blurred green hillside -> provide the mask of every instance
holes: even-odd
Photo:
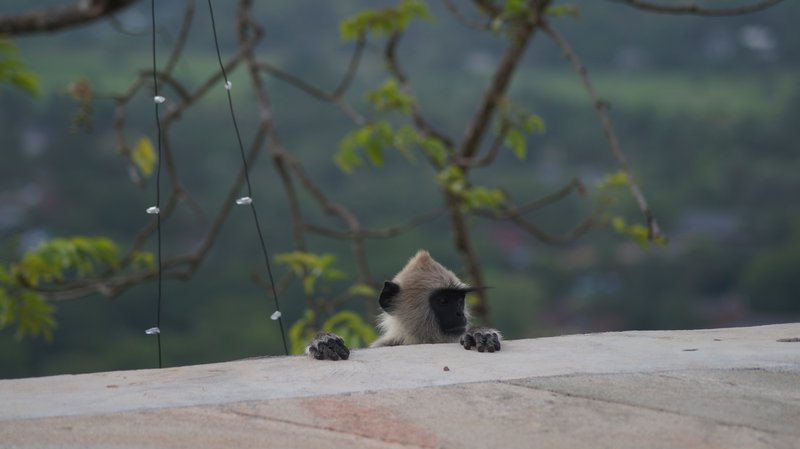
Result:
[[[645,249],[609,228],[597,228],[571,245],[550,246],[490,218],[472,222],[489,292],[493,323],[510,339],[578,332],[735,326],[800,320],[800,207],[800,151],[797,140],[800,117],[800,42],[794,21],[800,16],[800,3],[788,0],[762,13],[725,18],[705,18],[649,14],[607,1],[575,0],[581,15],[552,20],[583,60],[599,94],[607,101],[624,150],[669,240],[668,246]],[[124,90],[150,64],[149,3],[140,3],[117,17],[115,26],[107,21],[55,34],[14,38],[25,65],[40,77],[43,94],[37,98],[0,84],[0,262],[10,262],[41,240],[55,236],[105,235],[125,246],[148,218],[143,212],[154,196],[152,181],[143,190],[129,181],[126,165],[115,149],[110,94]],[[263,266],[249,215],[234,210],[210,256],[190,282],[166,282],[162,318],[165,365],[194,364],[283,352],[267,294],[251,277]],[[543,117],[547,133],[530,139],[524,162],[505,150],[497,160],[504,177],[475,175],[486,186],[502,184],[514,197],[536,198],[559,188],[577,176],[589,187],[616,168],[596,115],[577,77],[551,42],[537,35],[512,83],[514,102]],[[281,139],[332,197],[361,214],[367,227],[391,225],[440,206],[440,196],[428,194],[437,181],[428,167],[391,154],[384,167],[365,167],[348,176],[332,162],[340,140],[353,128],[334,106],[316,101],[277,79],[267,82]],[[12,329],[0,330],[0,378],[154,367],[154,343],[143,332],[154,324],[153,285],[145,283],[114,299],[92,297],[55,303],[58,326],[52,343],[34,339],[15,340]],[[413,24],[398,51],[421,104],[435,125],[456,137],[474,109],[500,55],[502,41],[489,33],[477,33],[454,20],[439,2],[429,2],[434,21]],[[346,68],[352,45],[339,39],[338,22],[374,2],[261,1],[257,10],[267,33],[257,52],[272,63],[311,82],[331,89]],[[188,191],[207,214],[216,208],[240,165],[222,91],[186,112],[175,129],[176,158]],[[368,242],[374,275],[390,279],[417,248],[425,248],[457,273],[462,271],[444,216],[396,239]],[[273,254],[291,251],[289,212],[276,173],[264,156],[252,168],[254,187],[261,200],[267,245]],[[207,11],[198,3],[195,26],[175,76],[194,86],[217,68]],[[190,211],[182,211],[163,230],[167,255],[195,245],[207,223]],[[380,47],[369,47],[349,101],[366,110],[364,93],[386,80]],[[578,222],[585,200],[573,198],[533,214],[534,220],[553,232],[565,231]],[[159,57],[163,61],[174,38],[184,2],[159,2]],[[85,78],[94,89],[90,130],[72,128],[79,106],[67,93],[70,83]],[[310,240],[314,253],[333,252],[349,277],[330,288],[351,284],[356,277],[347,244],[317,237]],[[234,89],[234,102],[245,141],[254,135],[257,111],[250,91]],[[139,107],[129,110],[128,136],[155,136],[151,101],[142,96]],[[223,52],[233,50],[233,5],[219,1],[215,7]],[[303,315],[300,285],[281,293],[284,318],[291,324]],[[4,0],[0,14],[61,2]],[[622,194],[622,213],[631,220],[639,219],[632,201]],[[234,86],[247,86],[241,67],[230,75]],[[322,224],[336,222],[311,212]],[[361,302],[346,306],[364,312]]]

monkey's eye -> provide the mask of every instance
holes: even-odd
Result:
[[[438,301],[440,305],[446,305],[448,302],[448,298],[442,296],[438,298]]]

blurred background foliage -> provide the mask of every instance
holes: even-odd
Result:
[[[733,326],[795,321],[800,317],[800,210],[795,203],[800,189],[797,125],[800,121],[800,38],[795,30],[800,3],[788,1],[761,13],[723,18],[648,14],[602,0],[563,1],[579,11],[553,21],[585,63],[600,95],[609,103],[622,144],[669,242],[646,249],[636,243],[637,229],[617,220],[566,246],[543,244],[508,224],[479,219],[471,223],[489,291],[493,323],[511,339],[580,332]],[[143,189],[130,182],[127,166],[116,150],[109,94],[123,90],[150,63],[149,4],[140,3],[114,18],[54,35],[35,35],[0,41],[0,280],[9,290],[31,264],[47,275],[60,276],[58,266],[37,264],[34,254],[53,250],[91,272],[102,269],[148,218],[142,211],[153,201],[153,182]],[[166,282],[162,323],[166,365],[210,362],[283,352],[267,291],[251,279],[262,263],[249,216],[234,210],[210,256],[190,282]],[[510,97],[538,120],[522,151],[518,139],[497,157],[504,190],[533,198],[554,191],[576,176],[592,189],[613,190],[607,175],[616,171],[601,128],[579,81],[552,43],[535,37],[514,79]],[[383,153],[379,164],[363,164],[350,175],[341,171],[341,143],[355,130],[333,106],[316,101],[277,79],[266,79],[282,140],[330,195],[347,203],[370,227],[390,225],[439,206],[433,170],[398,153]],[[35,315],[54,307],[53,325],[24,329],[5,322],[0,334],[0,378],[153,367],[156,359],[154,341],[143,334],[154,322],[154,285],[144,283],[111,300],[97,296],[40,305]],[[499,58],[502,41],[488,33],[477,33],[454,20],[439,2],[429,2],[430,19],[412,23],[398,54],[413,81],[418,103],[438,127],[459,136]],[[333,86],[344,71],[353,44],[340,37],[340,22],[373,2],[260,1],[256,11],[267,32],[257,51],[275,65],[321,86]],[[252,168],[254,187],[262,200],[267,244],[273,254],[286,254],[275,269],[308,274],[302,264],[319,264],[318,278],[304,279],[281,294],[283,313],[297,342],[307,338],[307,302],[369,294],[369,287],[357,285],[347,243],[311,237],[315,256],[293,253],[289,214],[276,174],[264,156]],[[239,168],[222,91],[186,112],[173,137],[182,177],[200,207],[212,209]],[[418,248],[427,248],[441,263],[461,272],[443,216],[395,239],[369,241],[373,273],[388,280]],[[404,108],[404,97],[387,82],[379,47],[368,48],[349,100],[366,111],[370,102]],[[217,68],[207,15],[198,12],[187,50],[175,73],[181,80],[198,82]],[[362,345],[374,338],[369,313],[360,302],[343,302],[339,313],[319,325],[344,333],[349,342]],[[128,134],[139,137],[136,164],[145,176],[153,172],[147,136],[155,136],[151,100],[142,96],[140,107],[129,108]],[[171,218],[163,231],[167,255],[196,244],[205,224],[188,210]],[[580,219],[581,198],[572,198],[533,215],[543,227],[556,233]],[[159,2],[159,51],[168,52],[182,13],[182,2]],[[232,91],[244,136],[254,133],[256,109],[246,89]],[[234,8],[221,1],[216,11],[223,52],[234,49]],[[4,0],[0,13],[26,10],[30,1]],[[636,217],[633,201],[618,194],[619,207]],[[474,173],[483,186],[498,185],[494,174]],[[234,85],[246,85],[241,68],[230,75]],[[489,190],[476,200],[493,201]],[[153,264],[144,253],[141,264]]]

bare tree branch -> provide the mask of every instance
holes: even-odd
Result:
[[[771,7],[783,1],[784,0],[763,0],[752,4],[733,7],[724,7],[714,8],[704,7],[693,3],[681,4],[669,4],[669,5],[640,0],[609,0],[616,3],[621,3],[642,10],[659,13],[680,14],[686,14],[702,16],[726,16],[747,14],[763,10]]]
[[[507,203],[501,206],[502,213],[500,217],[509,219],[522,229],[542,241],[551,244],[566,244],[574,241],[593,228],[600,220],[600,213],[597,211],[589,215],[573,229],[563,234],[557,235],[553,235],[546,232],[523,217],[518,209],[513,204]]]
[[[573,190],[578,192],[582,196],[586,196],[586,188],[579,178],[573,178],[569,183],[560,189],[554,192],[525,205],[519,206],[517,210],[521,215],[529,212],[534,211],[555,203],[561,200],[570,194]]]
[[[484,93],[482,100],[468,128],[460,148],[460,157],[465,158],[472,158],[479,150],[481,141],[488,127],[498,103],[505,93],[510,83],[513,74],[536,28],[533,22],[528,21],[521,24],[514,34],[509,45],[506,49],[489,86]]]
[[[542,29],[556,44],[573,67],[580,79],[592,102],[594,108],[598,114],[606,137],[610,145],[612,153],[620,168],[627,176],[629,189],[645,219],[648,230],[648,237],[651,241],[663,236],[656,220],[650,208],[633,175],[622,149],[608,113],[606,103],[601,100],[595,91],[588,76],[588,72],[564,38],[551,27],[546,21],[542,21]]]
[[[353,109],[344,99],[344,90],[338,91],[345,88],[351,82],[347,80],[351,77],[348,73],[334,92],[330,93],[324,91],[297,77],[282,70],[266,62],[256,62],[255,67],[295,87],[318,100],[336,104],[356,125],[360,126],[366,124],[367,120]]]
[[[0,15],[0,34],[18,35],[47,32],[52,32],[92,22],[98,19],[120,11],[139,0],[79,0],[74,5],[64,7],[39,9],[11,15]]]
[[[466,26],[474,29],[481,30],[486,30],[490,28],[490,22],[483,22],[476,20],[471,19],[465,16],[451,0],[442,0],[448,10],[455,18]]]
[[[455,163],[462,168],[475,168],[484,167],[492,164],[502,148],[508,132],[511,128],[510,124],[504,120],[500,129],[492,143],[487,153],[480,159],[463,158],[459,156],[456,157]]]
[[[321,101],[333,103],[337,105],[356,125],[361,126],[367,122],[365,118],[356,112],[344,99],[344,95],[349,88],[353,80],[358,69],[365,44],[365,40],[363,34],[358,38],[346,72],[342,79],[332,93],[326,92],[297,77],[282,70],[266,62],[257,62],[253,59],[253,66],[301,90],[307,94]]]
[[[509,86],[513,74],[526,49],[528,43],[533,36],[542,12],[549,4],[551,0],[530,0],[529,4],[533,19],[516,21],[510,25],[510,42],[488,87],[484,93],[480,104],[472,119],[460,148],[459,157],[464,160],[471,160],[477,153],[499,102]],[[483,285],[483,276],[465,217],[461,207],[461,200],[448,189],[444,189],[445,203],[449,212],[454,238],[454,243],[472,282],[477,285]],[[477,292],[478,299],[473,311],[486,325],[490,325],[490,311],[485,292],[481,290]],[[491,2],[476,1],[477,5],[482,7],[491,6]],[[466,177],[467,173],[466,167],[462,167]]]
[[[382,239],[395,237],[423,224],[433,220],[442,214],[444,210],[440,209],[435,211],[420,215],[409,220],[405,223],[397,226],[375,229],[362,229],[358,231],[358,235],[364,238],[377,239]],[[302,226],[310,232],[336,239],[349,239],[353,238],[357,235],[353,230],[346,231],[342,231],[317,225],[310,223],[304,223]]]
[[[281,174],[287,192],[293,192],[289,178],[289,174],[294,175],[315,200],[322,211],[338,218],[354,233],[350,244],[352,253],[355,261],[359,282],[372,285],[374,282],[369,272],[363,238],[360,234],[361,226],[359,221],[355,214],[342,205],[332,202],[324,193],[323,189],[319,187],[307,173],[301,163],[297,160],[280,144],[274,125],[270,122],[268,132],[270,139],[274,164]],[[256,95],[260,98],[262,113],[262,120],[266,120],[270,117],[269,106],[266,100],[266,92],[262,83],[257,79],[256,72],[258,65],[250,52],[246,52],[247,58],[255,88],[260,92]],[[247,35],[246,29],[254,25],[249,16],[250,0],[240,0],[240,40]],[[337,89],[346,89],[353,75],[349,70],[355,70],[358,64],[353,62],[360,59],[362,42],[357,47],[347,73]],[[299,204],[296,195],[289,198],[296,202],[290,206],[293,210],[294,224],[297,233],[299,228]]]
[[[415,98],[411,108],[411,112],[412,118],[417,129],[421,131],[424,135],[438,139],[449,148],[454,148],[454,143],[452,139],[437,130],[424,118],[417,102],[416,97],[407,77],[400,67],[396,54],[396,50],[402,34],[397,31],[391,35],[387,41],[384,54],[387,65],[389,71],[396,79],[405,93]]]
[[[193,22],[194,12],[194,0],[187,0],[183,18],[176,42],[173,46],[170,56],[162,71],[167,74],[171,74],[181,55],[186,43],[191,26]]]

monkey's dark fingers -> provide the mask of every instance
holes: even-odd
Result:
[[[350,352],[342,338],[333,333],[319,332],[312,340],[306,350],[307,354],[317,360],[348,360]]]
[[[475,332],[475,340],[477,343],[477,349],[479,352],[483,352],[486,350],[487,346],[487,335],[479,332]],[[492,352],[494,351],[489,351]]]
[[[461,338],[461,343],[463,347],[467,350],[470,350],[474,345],[475,347],[476,343],[475,339],[472,334],[468,333],[464,334]]]
[[[491,335],[486,335],[486,348],[489,353],[494,353],[496,349],[495,350],[495,345]]]
[[[500,339],[498,334],[493,332],[490,337],[489,341],[490,347],[489,352],[499,351],[501,350],[501,346]]]
[[[323,355],[323,359],[337,361],[335,360],[340,360],[340,357],[334,346],[336,344],[333,342],[322,342],[319,344],[319,348]]]
[[[342,340],[339,340],[332,344],[334,350],[337,354],[342,360],[347,360],[350,354],[350,350],[346,346]]]

